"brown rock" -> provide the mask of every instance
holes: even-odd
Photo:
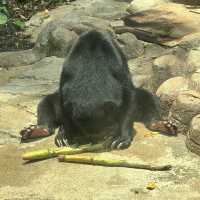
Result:
[[[186,143],[186,147],[187,145],[188,149],[197,154],[200,155],[200,115],[195,116],[192,120],[191,125],[190,123],[190,128],[187,134]]]
[[[199,114],[200,112],[200,93],[199,93],[195,91],[188,91],[179,95],[175,101],[173,103],[170,110],[169,117],[175,122],[179,129],[179,132],[185,133],[188,130],[190,122],[191,122],[192,118]]]
[[[200,19],[199,14],[191,12],[184,6],[180,4],[172,3],[162,3],[145,10],[147,9],[135,13],[128,16],[124,17],[124,21],[126,26],[132,27],[138,31],[140,31],[140,35],[144,33],[146,39],[148,40],[148,36],[152,40],[168,45],[172,46],[177,44],[181,42],[181,38],[192,33],[197,33],[200,29]],[[173,41],[174,43],[167,43]]]
[[[186,140],[185,144],[186,142],[186,147],[192,152],[198,154],[196,155],[200,155],[200,146],[197,144],[192,140],[191,139],[189,136],[190,135],[187,135]]]
[[[3,68],[7,68],[7,69],[11,67],[15,67],[29,65],[35,63],[35,62],[40,60],[43,56],[44,55],[40,55],[35,51],[31,49],[27,50],[19,51],[7,52],[0,53],[0,67]]]
[[[155,76],[154,77],[157,81],[155,82],[160,85],[164,81],[168,79],[176,76],[180,76],[184,75],[185,71],[186,64],[185,64],[184,60],[182,60],[176,56],[174,55],[166,55],[159,57],[154,60],[153,66],[152,68]]]
[[[133,82],[136,87],[142,87],[148,89],[152,91],[152,80],[151,82],[152,76],[152,59],[150,58],[140,57],[138,58],[129,60],[128,63],[129,69],[131,73]]]
[[[191,72],[195,72],[195,71],[200,69],[200,47],[194,49],[192,49],[189,51],[187,59],[188,67]]]
[[[200,115],[195,116],[192,120],[191,125],[190,123],[190,127],[189,134],[188,132],[190,138],[196,143],[199,145],[200,145]]]
[[[175,77],[170,79],[169,79],[166,81],[161,85],[160,86],[157,91],[156,94],[160,99],[161,105],[163,112],[163,114],[167,115],[170,108],[172,104],[177,97],[177,96],[183,92],[188,90],[188,81],[186,78],[182,77]]]
[[[133,0],[130,4],[127,9],[129,11],[127,12],[133,13],[140,12],[145,10],[152,9],[156,6],[160,5],[160,4],[168,2],[168,0],[147,0],[149,1],[143,0]]]
[[[190,77],[189,87],[190,89],[195,90],[199,92],[200,92],[200,70],[196,71],[196,73],[192,74],[191,79]]]
[[[126,56],[126,57],[128,60],[130,59],[139,57],[143,55],[144,51],[144,47],[142,42],[136,38],[133,34],[129,33],[125,33],[118,36],[118,42],[122,50]]]

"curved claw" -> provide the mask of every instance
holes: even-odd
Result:
[[[56,135],[55,140],[55,144],[57,147],[61,147],[62,145],[62,144],[59,138],[58,139],[58,135]]]
[[[60,129],[58,133],[55,138],[55,142],[56,146],[60,147],[64,146],[68,146],[68,141],[66,137],[64,136],[63,132],[64,131]]]
[[[119,138],[115,138],[113,142],[111,143],[111,147],[112,151],[114,149],[123,149],[128,148],[131,144],[131,138],[117,137]]]
[[[116,140],[112,142],[111,146],[111,150],[115,149],[117,145],[118,141],[119,140]]]
[[[127,141],[125,142],[121,142],[117,147],[117,149],[123,149],[127,148],[131,145],[131,141]]]

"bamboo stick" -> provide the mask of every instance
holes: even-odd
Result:
[[[46,149],[37,150],[29,152],[27,152],[22,155],[22,159],[25,160],[29,161],[45,159],[50,158],[56,157],[59,155],[70,155],[84,153],[88,152],[92,152],[99,151],[105,149],[104,144],[102,143],[98,144],[92,145],[91,144],[80,146],[79,148],[65,147],[52,148]]]
[[[98,165],[112,167],[122,167],[140,169],[144,169],[154,171],[164,171],[169,170],[173,167],[170,165],[161,165],[161,166],[145,164],[137,164],[130,160],[130,161],[123,159],[115,158],[109,159],[111,158],[102,158],[102,156],[97,156],[79,155],[60,155],[58,158],[59,161],[62,162],[80,163],[85,164]]]

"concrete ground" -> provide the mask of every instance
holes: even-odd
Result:
[[[128,157],[138,163],[167,164],[173,164],[172,170],[168,171],[157,172],[145,170],[121,168],[112,168],[108,167],[84,165],[78,164],[60,163],[55,159],[46,160],[29,164],[25,164],[21,157],[22,153],[30,150],[53,146],[53,137],[45,139],[41,141],[27,144],[13,144],[0,146],[0,199],[5,200],[31,199],[34,200],[38,199],[45,200],[61,200],[74,199],[99,200],[136,199],[140,200],[149,199],[173,199],[194,200],[200,199],[200,186],[199,158],[186,150],[184,142],[184,136],[180,135],[178,138],[163,136],[156,134],[152,134],[140,124],[137,124],[137,136],[131,147],[127,150],[110,152],[105,154],[115,154]],[[151,191],[146,189],[147,184],[152,181],[155,182],[157,187]]]

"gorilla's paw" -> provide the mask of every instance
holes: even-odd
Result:
[[[45,137],[49,136],[50,134],[47,129],[39,127],[36,125],[31,125],[28,127],[26,127],[20,131],[21,139],[21,141],[22,143],[31,141],[38,138]]]
[[[173,122],[169,121],[157,121],[153,123],[150,126],[150,130],[154,131],[158,131],[164,134],[171,136],[177,136],[177,131],[178,131],[177,127]]]

